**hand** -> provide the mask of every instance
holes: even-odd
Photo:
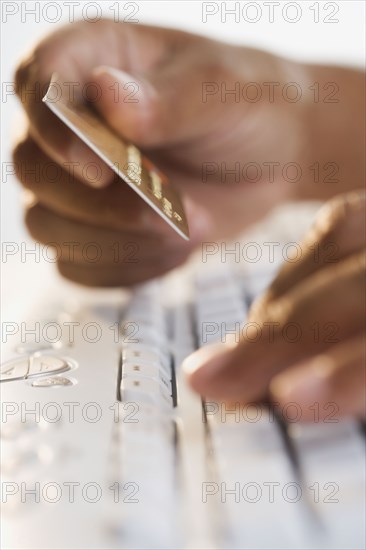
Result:
[[[249,332],[235,346],[217,345],[200,349],[187,359],[184,365],[193,388],[204,396],[236,402],[247,403],[270,397],[282,406],[293,402],[301,406],[302,420],[313,420],[312,404],[320,403],[320,417],[328,414],[326,403],[334,402],[341,415],[357,415],[365,417],[365,370],[365,244],[366,202],[365,193],[360,191],[337,197],[328,203],[320,212],[316,223],[304,241],[302,247],[303,255],[297,263],[289,263],[283,267],[265,294],[253,305],[247,323],[256,323],[253,334]],[[257,333],[257,327],[261,327],[261,333]]]
[[[300,76],[306,80],[307,69],[263,52],[231,46],[179,31],[102,21],[95,23],[80,22],[61,29],[43,40],[16,71],[16,88],[29,120],[29,134],[14,152],[17,174],[23,185],[33,193],[33,200],[26,213],[26,223],[32,236],[45,244],[53,243],[57,249],[59,270],[65,276],[80,283],[105,286],[127,285],[159,275],[182,262],[202,239],[212,240],[232,235],[259,218],[275,204],[289,195],[288,185],[268,184],[265,176],[254,183],[228,176],[227,186],[222,181],[221,162],[231,169],[241,160],[260,162],[271,161],[284,162],[300,160],[306,140],[306,108],[304,104],[238,101],[229,93],[225,103],[219,92],[202,99],[205,88],[224,82],[228,90],[248,82],[288,82]],[[77,92],[89,83],[97,84],[102,96],[92,104],[118,133],[140,146],[161,170],[165,172],[183,193],[190,225],[191,241],[186,244],[88,148],[54,116],[40,100],[55,70],[67,82],[77,83]],[[201,176],[208,164],[210,172],[214,162],[218,173]],[[85,167],[93,163],[97,169],[86,177]],[[130,102],[131,90],[137,102]],[[76,243],[70,251],[70,243]]]

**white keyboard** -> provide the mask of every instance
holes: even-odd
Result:
[[[270,271],[243,277],[226,264],[189,269],[139,287],[128,299],[116,291],[108,304],[91,292],[87,303],[71,310],[50,304],[40,308],[18,333],[9,337],[1,372],[2,420],[2,547],[7,549],[156,548],[325,549],[361,549],[365,547],[365,461],[364,435],[358,421],[316,423],[311,425],[286,424],[278,411],[253,405],[231,409],[221,403],[205,403],[187,387],[180,369],[181,361],[198,346],[217,341],[244,321],[249,302],[271,277]]]

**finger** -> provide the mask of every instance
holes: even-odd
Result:
[[[211,63],[204,64],[205,42],[197,37],[190,39],[190,48],[177,52],[173,64],[170,58],[151,71],[138,72],[134,71],[130,73],[115,67],[107,66],[96,67],[92,73],[92,78],[102,90],[100,100],[95,103],[96,108],[118,134],[145,148],[159,147],[168,145],[170,147],[188,140],[198,139],[208,132],[216,122],[223,107],[222,101],[215,102],[215,117],[212,116],[213,112],[211,103],[206,105],[201,100],[203,82],[211,82],[220,77],[218,64],[214,69]],[[197,63],[197,48],[200,48],[200,61]],[[211,49],[216,46],[212,42]]]
[[[71,281],[88,286],[103,287],[132,286],[163,275],[175,267],[179,266],[185,259],[178,256],[171,256],[160,261],[154,260],[147,261],[136,264],[126,264],[123,266],[117,266],[83,265],[72,262],[58,261],[57,266],[60,274]]]
[[[85,69],[92,61],[90,55],[93,48],[87,48],[83,47],[84,40],[90,40],[89,25],[79,22],[62,29],[45,38],[18,66],[15,76],[16,91],[30,121],[30,131],[33,137],[47,154],[57,163],[67,165],[72,164],[72,171],[85,183],[106,186],[114,177],[112,170],[63,123],[48,108],[42,101],[54,72],[63,75],[65,81],[72,85],[71,99],[85,85],[86,79]],[[99,180],[88,181],[83,173],[85,168],[90,162],[97,165],[101,173]],[[82,54],[82,60],[77,60]]]
[[[142,202],[128,186],[116,178],[112,185],[105,189],[89,189],[45,154],[30,136],[24,141],[18,144],[13,153],[13,157],[17,177],[25,187],[33,192],[40,203],[56,213],[82,222],[111,229],[134,229],[138,231],[140,227],[142,231],[149,227],[151,220],[144,220],[150,212],[143,212]]]
[[[89,184],[83,174],[83,167],[90,162],[98,163],[103,175],[98,181],[99,186],[108,184],[113,178],[113,172],[53,114],[49,110],[41,101],[53,73],[57,72],[64,81],[72,84],[72,94],[83,92],[85,84],[89,83],[92,69],[99,65],[109,63],[121,69],[129,70],[131,66],[140,70],[146,70],[158,63],[161,57],[167,55],[171,48],[178,49],[183,42],[184,33],[151,27],[137,26],[122,24],[107,20],[103,20],[94,23],[80,22],[64,27],[44,39],[20,65],[16,73],[16,89],[29,118],[32,135],[48,155],[59,163],[78,163],[74,168],[79,178]]]
[[[25,141],[18,144],[13,154],[17,176],[26,188],[32,191],[37,197],[38,201],[54,212],[82,222],[110,229],[139,231],[144,232],[148,230],[165,230],[166,226],[165,222],[143,202],[129,186],[116,177],[111,185],[105,189],[89,189],[46,155],[32,138],[28,137]]]
[[[176,261],[187,258],[190,249],[181,250],[172,243],[167,243],[156,237],[151,237],[129,232],[120,232],[99,228],[62,217],[52,212],[40,204],[35,204],[27,210],[25,220],[27,228],[34,239],[46,245],[43,255],[48,258],[48,247],[55,248],[57,259],[64,262],[98,266],[118,266],[126,264],[126,268],[136,271],[148,261],[154,265],[173,257]]]
[[[251,322],[241,331],[241,341],[233,349],[210,361],[202,361],[196,354],[194,362],[188,361],[186,365],[192,387],[201,394],[213,398],[237,399],[248,401],[259,399],[267,393],[270,381],[275,374],[290,366],[320,353],[335,343],[342,341],[357,333],[364,324],[364,281],[365,253],[351,256],[335,267],[325,269],[315,274],[273,304],[265,316],[256,323]]]
[[[156,242],[146,241],[129,235],[123,236],[99,229],[95,235],[92,228],[84,227],[71,221],[61,219],[57,221],[54,214],[46,211],[43,207],[36,205],[28,210],[26,220],[28,228],[33,237],[56,250],[57,267],[62,275],[75,282],[90,286],[129,286],[161,275],[182,263],[187,258],[187,253],[177,251],[175,247],[169,249],[155,246]],[[42,256],[46,261],[55,261],[48,249],[43,251]]]
[[[190,242],[185,241],[178,236],[167,223],[126,184],[117,176],[108,188],[98,189],[88,188],[46,155],[32,138],[28,137],[17,145],[13,153],[16,173],[18,178],[24,186],[35,194],[39,202],[59,215],[97,227],[127,231],[149,235],[157,234],[168,241],[175,243],[176,248],[182,250],[191,249],[202,240],[208,230],[209,225],[201,209],[184,197],[185,208],[190,230]]]
[[[366,236],[366,195],[364,190],[359,190],[335,198],[322,208],[313,227],[300,246],[300,258],[284,265],[266,293],[253,308],[254,313],[259,307],[264,307],[269,302],[283,295],[301,281],[318,270],[336,263],[365,247]]]
[[[302,412],[301,419],[305,421],[314,421],[314,403],[318,403],[319,420],[325,420],[329,414],[330,403],[336,407],[337,417],[353,416],[366,417],[366,366],[365,347],[366,343],[364,333],[343,343],[337,345],[323,353],[289,369],[278,375],[272,381],[270,387],[272,399],[281,406],[285,406],[292,402],[298,403]]]

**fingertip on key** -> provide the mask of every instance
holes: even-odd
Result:
[[[225,344],[220,343],[216,343],[201,348],[194,352],[185,359],[182,366],[184,372],[192,388],[199,393],[207,395],[207,391],[209,392],[212,385],[215,383],[216,375],[224,369],[227,365],[229,360],[228,353],[231,347]]]

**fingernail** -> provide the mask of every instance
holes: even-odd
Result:
[[[119,69],[105,65],[101,65],[93,69],[92,73],[93,77],[98,78],[106,77],[113,82],[112,83],[108,82],[109,87],[117,84],[117,86],[113,88],[115,102],[137,103],[141,103],[146,99],[147,95],[151,95],[155,93],[154,89],[149,82],[138,79],[129,73]]]
[[[312,360],[281,374],[274,377],[270,385],[270,392],[274,398],[282,402],[288,402],[292,401],[307,402],[316,399],[322,399],[327,392],[328,388],[327,380],[333,367],[333,362],[329,356],[321,355]]]
[[[220,371],[225,368],[229,361],[228,352],[231,348],[230,346],[220,343],[208,345],[196,351],[185,359],[182,365],[183,370],[190,380],[195,389],[199,390],[204,388],[211,380],[215,378],[216,374]]]
[[[35,194],[31,191],[28,189],[23,189],[22,192],[21,196],[21,200],[23,205],[23,207],[28,209],[35,205],[37,203],[37,199]]]

